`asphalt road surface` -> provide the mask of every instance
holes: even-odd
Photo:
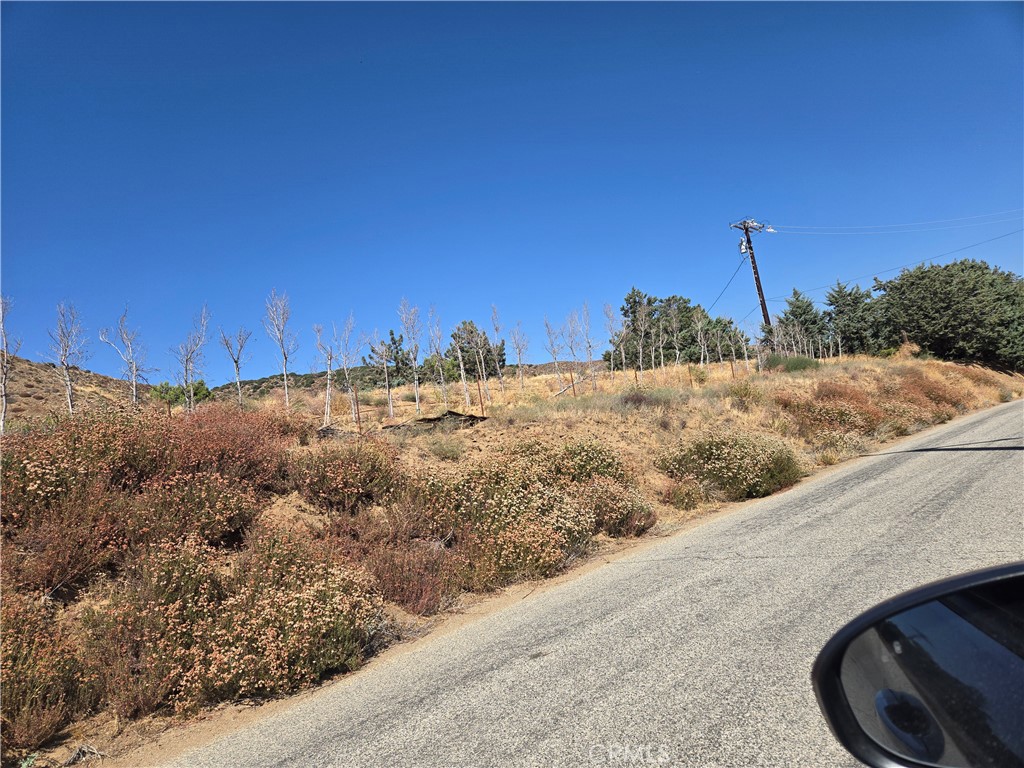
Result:
[[[181,768],[205,766],[857,766],[833,739],[819,713],[808,678],[817,651],[840,626],[880,600],[924,582],[981,567],[1024,558],[1024,403],[1015,402],[969,417],[848,464],[778,496],[746,506],[521,601],[331,685],[289,709],[175,760]]]

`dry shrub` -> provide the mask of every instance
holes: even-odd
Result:
[[[129,539],[134,542],[147,542],[178,539],[194,534],[208,543],[214,544],[237,541],[255,518],[259,506],[256,493],[245,480],[229,479],[216,472],[199,471],[193,474],[178,473],[165,478],[151,480],[134,502],[127,524]]]
[[[669,482],[661,496],[661,502],[681,510],[691,510],[697,508],[701,503],[709,498],[707,491],[694,476],[686,476],[679,479],[670,478]]]
[[[365,574],[330,563],[315,542],[294,533],[259,528],[251,533],[241,556],[227,574],[217,565],[216,552],[193,537],[178,545],[160,544],[141,557],[112,589],[108,602],[86,613],[88,662],[100,682],[104,702],[122,717],[133,717],[171,705],[180,712],[213,702],[295,691],[331,672],[358,667],[382,625],[382,603]]]
[[[592,479],[580,488],[580,504],[591,510],[594,518],[594,529],[616,537],[627,536],[639,536],[652,527],[657,519],[653,509],[636,488],[624,486],[608,478],[599,476]]]
[[[756,433],[748,434],[721,430],[704,432],[690,440],[681,442],[658,458],[655,465],[675,480],[694,478],[701,483],[707,483],[726,499],[736,500],[766,496],[795,483],[803,474],[798,458],[790,446],[776,438]]]
[[[77,640],[58,618],[52,603],[48,604],[4,588],[0,605],[0,621],[4,629],[0,643],[0,666],[3,670],[3,695],[0,701],[0,719],[3,735],[3,759],[15,758],[41,745],[50,739],[74,717],[82,713],[90,705],[91,691],[83,678]]]
[[[97,482],[92,481],[70,491],[65,495],[28,512],[11,512],[12,521],[3,528],[3,582],[24,591],[44,593],[61,598],[71,595],[97,574],[115,566],[121,559],[126,541],[123,523],[130,507],[130,499],[123,494],[110,491]]]
[[[927,407],[930,405],[938,420],[944,421],[953,416],[948,415],[952,408],[954,413],[966,410],[971,398],[968,392],[962,387],[957,386],[951,382],[930,376],[917,368],[906,366],[898,366],[893,371],[899,378],[899,384],[902,396],[907,401]]]
[[[578,440],[567,443],[554,458],[553,471],[559,476],[574,482],[583,482],[601,476],[620,483],[627,481],[627,473],[618,455],[612,450],[592,440]]]
[[[399,486],[402,476],[395,448],[385,441],[371,438],[365,438],[347,445],[326,447],[295,459],[292,469],[293,481],[300,495],[309,502],[330,512],[350,514],[365,506],[383,501]]]
[[[419,499],[412,494],[407,494],[385,509],[362,511],[354,515],[333,518],[327,530],[326,543],[334,555],[361,566],[372,574],[383,597],[414,613],[424,615],[435,613],[445,605],[458,588],[450,550],[440,541],[432,538],[432,524],[422,507]]]
[[[243,411],[223,405],[212,405],[200,409],[194,414],[172,420],[170,439],[173,446],[174,460],[169,470],[192,473],[203,472],[216,473],[226,478],[245,481],[261,492],[287,490],[286,447],[297,443],[304,433],[307,441],[309,436],[302,427],[302,423],[268,411]]]

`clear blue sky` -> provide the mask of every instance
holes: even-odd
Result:
[[[293,367],[308,372],[314,362],[312,323],[342,322],[352,310],[362,331],[396,327],[399,299],[437,307],[447,327],[467,318],[487,324],[493,302],[507,327],[520,319],[531,339],[530,359],[541,361],[544,314],[557,321],[587,300],[599,328],[603,303],[618,305],[632,285],[659,296],[677,293],[710,305],[739,265],[738,235],[727,226],[743,216],[796,227],[850,227],[942,221],[1010,210],[1010,214],[915,227],[926,231],[863,235],[759,234],[755,244],[766,292],[772,298],[924,259],[1020,229],[1024,199],[1022,7],[1020,3],[675,4],[2,3],[2,290],[16,302],[8,324],[30,358],[43,358],[58,300],[75,302],[93,339],[89,368],[116,376],[120,362],[94,335],[115,322],[126,301],[160,379],[175,378],[169,348],[181,340],[204,301],[216,326],[256,328],[248,377],[274,372],[273,346],[258,324],[271,287],[289,293],[301,346]],[[713,312],[756,322],[756,300],[749,268],[743,267]],[[972,256],[1021,273],[1022,236],[1015,234],[937,261]],[[205,377],[214,385],[231,377],[228,358],[211,343]]]

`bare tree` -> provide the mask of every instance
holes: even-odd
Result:
[[[471,400],[467,380],[465,365],[460,343],[456,339],[456,343],[453,344],[456,354],[459,366],[461,382],[464,394],[465,403],[467,408],[471,406]]]
[[[51,341],[49,348],[54,357],[65,391],[69,415],[74,415],[74,379],[79,365],[88,358],[86,340],[78,312],[74,305],[61,302],[57,307],[57,327],[48,331]]]
[[[564,340],[572,361],[569,372],[571,386],[574,399],[577,395],[575,381],[579,373],[579,364],[578,351],[582,343],[581,338],[581,329],[579,315],[574,308],[569,314],[563,327],[562,336]]]
[[[127,328],[127,306],[119,319],[116,331],[117,341],[111,338],[112,329],[106,328],[101,329],[99,333],[100,340],[112,347],[122,360],[124,364],[124,373],[130,382],[131,390],[131,401],[133,405],[137,405],[139,401],[138,388],[139,381],[145,379],[145,374],[149,370],[144,368],[144,362],[145,352],[138,340],[138,330]]]
[[[440,320],[435,310],[432,306],[429,311],[428,329],[430,355],[435,361],[435,367],[442,397],[446,412],[449,407],[448,396],[443,363],[444,363],[442,340],[442,333]]]
[[[277,345],[280,351],[284,389],[285,407],[290,407],[288,383],[288,361],[298,348],[296,336],[287,328],[290,317],[290,307],[287,293],[278,294],[274,288],[266,302],[266,316],[263,322],[267,333]]]
[[[708,328],[709,316],[701,307],[697,307],[693,312],[692,318],[692,323],[695,333],[697,342],[701,351],[700,365],[703,366],[708,362],[709,355],[708,348],[709,343],[707,329]]]
[[[619,352],[621,359],[621,368],[624,374],[626,366],[625,335],[621,316],[617,314],[610,303],[606,303],[603,309],[605,317],[605,326],[612,348],[610,358],[611,379],[614,380],[615,353]]]
[[[232,360],[236,382],[238,404],[241,409],[243,405],[243,399],[240,378],[240,369],[242,364],[248,360],[244,356],[244,349],[251,335],[252,331],[240,326],[234,336],[228,336],[223,328],[219,328],[220,341]]]
[[[340,335],[340,360],[344,374],[346,386],[349,392],[352,418],[354,423],[358,423],[359,419],[358,412],[357,394],[350,375],[351,368],[358,362],[361,343],[352,341],[355,328],[354,314],[350,312]]]
[[[492,342],[490,346],[499,379],[499,383],[502,394],[504,395],[505,389],[502,368],[498,354],[498,347],[500,340],[500,333],[501,327],[499,323],[499,317],[498,310],[495,304],[492,304],[492,313],[491,318],[494,335]]]
[[[634,323],[635,327],[637,343],[637,356],[639,367],[639,380],[642,384],[644,370],[643,363],[644,351],[644,342],[651,323],[651,307],[645,302],[638,306]]]
[[[517,322],[516,326],[512,328],[510,335],[510,339],[517,356],[517,374],[521,391],[525,390],[523,371],[523,358],[528,346],[528,338],[523,331],[521,326],[521,322]]]
[[[324,406],[323,427],[329,427],[332,419],[331,407],[332,403],[332,392],[335,362],[339,354],[339,344],[337,328],[332,325],[333,336],[326,340],[323,335],[323,327],[318,324],[313,326],[316,347],[318,351],[320,360],[326,365],[326,388]]]
[[[21,344],[21,339],[9,339],[7,331],[7,319],[12,306],[10,297],[0,295],[0,435],[4,434],[8,404],[8,393],[7,388],[12,357],[18,354]]]
[[[597,390],[597,376],[593,374],[593,361],[594,341],[591,335],[589,306],[584,300],[580,316],[582,339],[586,349],[587,357],[587,374],[591,377],[592,385],[592,392],[596,394]]]
[[[207,306],[204,304],[199,314],[193,319],[193,326],[183,342],[176,349],[172,349],[172,353],[177,361],[179,368],[179,373],[186,400],[186,410],[191,413],[195,411],[195,385],[202,373],[202,368],[204,360],[204,348],[208,340],[207,333],[207,328],[210,316]]]
[[[553,360],[558,386],[562,387],[562,379],[558,363],[558,356],[563,349],[562,340],[562,329],[553,327],[546,315],[544,321],[547,343],[544,347]]]
[[[419,308],[412,305],[403,297],[398,310],[403,335],[408,347],[409,356],[411,360],[413,372],[415,406],[417,414],[421,413],[419,382],[419,363],[420,339],[422,335],[422,324],[419,313]]]

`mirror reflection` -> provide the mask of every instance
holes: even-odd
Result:
[[[844,691],[861,728],[878,744],[896,754],[928,765],[955,768],[989,767],[1024,768],[1024,578],[1018,577],[957,592],[888,617],[850,642],[843,658],[840,675]]]

